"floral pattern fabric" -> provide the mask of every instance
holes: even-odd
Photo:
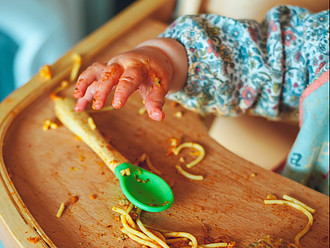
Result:
[[[269,11],[265,19],[261,24],[251,20],[237,20],[213,14],[180,17],[169,26],[161,36],[176,39],[186,47],[189,63],[189,68],[186,86],[180,91],[168,96],[172,100],[179,102],[187,108],[202,114],[210,113],[227,116],[235,116],[248,112],[271,119],[277,119],[287,117],[298,119],[298,113],[299,99],[302,93],[310,83],[329,67],[329,10],[314,14],[305,9],[291,6],[279,6]]]

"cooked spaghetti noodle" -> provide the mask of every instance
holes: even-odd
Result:
[[[112,210],[120,214],[120,218],[122,225],[121,231],[134,241],[145,246],[153,248],[168,248],[173,247],[174,244],[176,248],[180,247],[205,248],[226,247],[229,245],[224,242],[219,243],[205,244],[199,244],[195,236],[189,233],[183,232],[174,232],[159,230],[150,227],[146,227],[141,220],[141,214],[142,210],[138,208],[134,207],[132,203],[130,203],[126,210],[114,206]]]
[[[315,213],[315,210],[305,204],[294,198],[286,195],[283,196],[284,200],[273,199],[271,200],[264,200],[265,205],[266,204],[275,204],[288,205],[304,213],[307,217],[308,218],[308,222],[301,232],[298,233],[295,237],[295,243],[299,248],[300,238],[303,236],[308,232],[311,227],[313,223],[313,218],[312,213]]]

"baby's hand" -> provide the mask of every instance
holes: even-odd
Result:
[[[102,109],[109,94],[115,88],[114,97],[112,103],[113,107],[119,109],[124,105],[130,95],[137,89],[145,102],[145,107],[150,118],[154,120],[161,121],[164,117],[164,113],[162,109],[173,75],[173,68],[172,64],[166,55],[160,49],[150,46],[142,46],[128,52],[120,54],[109,61],[108,64],[96,63],[89,67],[79,76],[74,93],[74,97],[78,99],[75,108],[76,112],[84,110],[89,102],[93,101],[92,107],[97,110]]]

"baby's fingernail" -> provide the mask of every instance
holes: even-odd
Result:
[[[149,114],[150,117],[154,120],[159,121],[163,120],[164,116],[164,113],[160,110],[152,110]]]
[[[76,112],[80,112],[82,110],[78,107],[76,107],[74,108]]]
[[[119,99],[115,98],[114,97],[112,104],[114,108],[120,108],[122,105],[122,103]]]

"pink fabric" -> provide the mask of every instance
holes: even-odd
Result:
[[[300,99],[299,102],[299,126],[301,127],[303,123],[303,103],[307,96],[308,96],[328,81],[329,81],[329,70],[328,70],[322,74],[319,78],[306,88],[302,94]]]

